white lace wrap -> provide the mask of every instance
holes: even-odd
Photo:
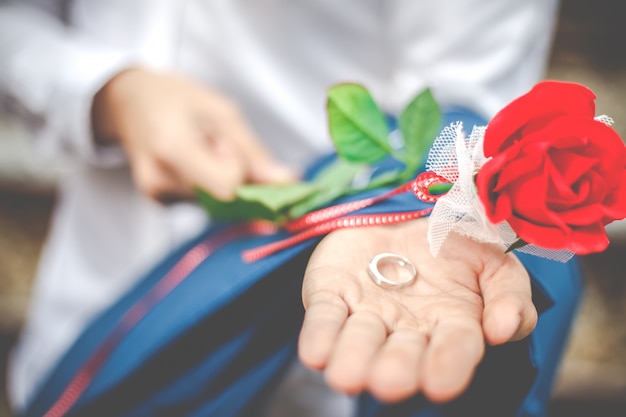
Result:
[[[464,133],[462,122],[454,122],[443,129],[440,135],[434,142],[429,153],[425,169],[441,176],[453,184],[452,188],[437,201],[429,219],[428,238],[431,254],[436,257],[450,232],[455,232],[481,242],[498,244],[505,250],[519,238],[506,221],[496,225],[489,221],[476,190],[474,176],[486,161],[483,150],[483,142],[486,126],[474,126],[469,137]],[[569,260],[574,254],[568,250],[550,250],[531,245],[527,245],[515,250],[563,262]]]

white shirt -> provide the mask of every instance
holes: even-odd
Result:
[[[386,111],[396,112],[417,92],[429,85],[440,103],[468,106],[488,117],[543,77],[557,8],[557,0],[173,0],[21,0],[0,9],[0,90],[3,100],[27,122],[43,152],[71,157],[72,172],[62,184],[52,225],[38,271],[29,316],[10,364],[9,392],[13,404],[19,409],[26,403],[51,367],[91,318],[112,303],[170,249],[199,232],[207,220],[198,207],[182,204],[164,208],[136,192],[120,150],[98,149],[91,140],[89,113],[92,97],[117,71],[132,65],[175,71],[219,89],[236,100],[253,128],[278,158],[300,168],[332,147],[327,134],[324,105],[326,90],[336,83],[350,81],[365,84]],[[337,407],[337,416],[345,415],[345,408]],[[329,417],[328,411],[319,411],[318,415]]]

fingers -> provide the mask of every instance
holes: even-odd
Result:
[[[501,294],[492,298],[490,302],[486,304],[483,316],[485,338],[489,344],[496,345],[525,338],[531,333],[537,322],[537,312],[531,300],[522,294],[516,294],[511,292]]]
[[[379,351],[377,356],[372,362],[367,384],[372,395],[384,402],[395,402],[404,399],[417,392],[420,388],[421,372],[420,365],[427,342],[427,334],[425,329],[419,329],[414,326],[403,326],[394,330],[388,337],[385,343]]]
[[[220,94],[192,81],[172,75],[137,69],[120,72],[95,97],[92,110],[94,133],[101,143],[119,142],[127,153],[132,168],[135,182],[144,193],[156,200],[162,201],[174,197],[192,197],[194,188],[201,187],[223,201],[233,199],[236,188],[247,182],[285,182],[294,180],[295,176],[288,170],[275,162],[250,130],[232,102]],[[135,167],[140,159],[143,166]]]
[[[284,165],[277,162],[266,149],[260,140],[249,127],[245,119],[241,114],[236,105],[225,97],[206,94],[204,102],[204,113],[201,117],[201,122],[205,134],[218,138],[230,144],[238,153],[245,171],[245,179],[250,182],[257,183],[286,183],[295,181],[297,177],[296,173]]]
[[[418,329],[414,326],[404,326],[400,327],[387,336],[387,329],[379,314],[365,310],[348,315],[348,308],[340,297],[329,292],[313,293],[307,308],[299,340],[299,357],[303,364],[313,369],[324,370],[327,383],[334,389],[349,394],[354,394],[368,388],[381,401],[399,401],[417,392],[419,384],[419,366],[427,339],[425,329]]]
[[[194,187],[199,187],[207,191],[219,199],[227,201],[233,199],[237,188],[244,183],[252,181],[250,170],[255,168],[265,176],[257,175],[256,182],[269,182],[286,182],[294,179],[293,173],[272,162],[260,145],[244,147],[237,138],[236,128],[231,126],[225,133],[220,133],[225,129],[208,129],[197,126],[191,126],[185,130],[180,130],[176,138],[172,137],[161,139],[165,149],[155,148],[155,165],[166,171],[154,176],[153,181],[160,181],[157,188],[165,189],[159,194],[192,196]],[[171,178],[167,181],[163,181],[168,174]]]
[[[160,202],[166,202],[193,198],[195,187],[201,187],[220,199],[227,200],[233,198],[236,188],[244,182],[244,169],[240,159],[231,146],[219,143],[208,143],[198,132],[188,128],[178,130],[176,135],[164,132],[154,137],[149,148],[136,148],[127,150],[133,172],[133,178],[138,189],[151,198]]]
[[[356,394],[365,388],[370,368],[370,364],[385,341],[387,336],[387,330],[379,315],[367,310],[350,315],[337,339],[326,368],[325,378],[330,387],[349,394]]]
[[[504,262],[491,274],[485,274],[486,276],[480,283],[484,301],[483,320],[483,329],[485,338],[489,344],[495,345],[524,338],[532,332],[537,322],[537,312],[532,300],[532,295],[529,277],[524,267],[513,255],[506,257]]]
[[[299,339],[299,346],[298,348],[300,360],[307,366],[314,369],[321,369],[325,367],[336,340],[348,316],[348,308],[341,298],[336,294],[325,291],[323,292],[316,292],[311,295],[309,300],[305,298],[305,303],[306,311]]]
[[[208,137],[199,131],[188,134],[194,136],[184,141],[183,145],[174,149],[170,161],[171,166],[190,192],[195,186],[204,189],[219,199],[227,201],[232,199],[238,186],[244,183],[246,178],[246,167],[239,154],[238,150],[225,138],[217,136]]]
[[[299,343],[300,358],[305,365],[315,369],[325,369],[325,379],[331,388],[349,394],[356,394],[366,389],[381,402],[395,402],[403,400],[422,390],[429,399],[436,402],[449,401],[461,394],[467,387],[484,352],[484,344],[479,323],[454,325],[449,323],[438,325],[429,340],[425,330],[412,325],[397,328],[388,335],[382,319],[376,313],[365,311],[355,313],[346,318],[346,310],[342,308],[335,309],[336,314],[329,313],[327,303],[312,304],[307,312]]]
[[[472,319],[464,318],[440,322],[434,328],[423,359],[422,391],[433,402],[444,402],[452,400],[463,392],[469,384],[476,368],[484,353],[484,344],[482,332],[479,322]]]
[[[155,159],[147,157],[141,153],[134,160],[132,165],[133,173],[133,177],[136,187],[144,194],[155,201],[163,203],[173,202],[190,197],[183,186],[178,180],[176,175],[169,171],[166,167],[159,164]]]
[[[293,170],[277,162],[261,144],[261,142],[245,124],[235,121],[230,127],[229,136],[239,150],[246,169],[246,176],[249,181],[255,183],[288,183],[296,181],[298,176]]]
[[[286,183],[296,181],[296,176],[292,171],[276,162],[247,127],[244,121],[237,117],[230,116],[220,118],[219,122],[208,123],[206,121],[199,123],[196,141],[187,141],[187,146],[177,148],[176,167],[184,182],[188,184],[188,188],[201,187],[219,199],[227,201],[233,199],[237,188],[244,183]],[[178,163],[182,158],[184,163]]]
[[[447,402],[459,396],[467,389],[484,354],[486,340],[490,343],[500,343],[527,335],[536,323],[536,312],[532,303],[529,278],[524,268],[514,256],[503,256],[498,248],[487,245],[474,245],[472,241],[458,240],[457,251],[451,251],[447,260],[420,263],[420,276],[414,285],[399,292],[384,291],[353,271],[363,270],[363,241],[397,250],[393,243],[378,239],[363,239],[363,235],[353,232],[330,234],[318,247],[308,266],[315,263],[315,271],[324,273],[308,274],[303,285],[303,298],[307,311],[300,341],[300,356],[304,364],[318,370],[324,369],[327,382],[334,389],[350,394],[367,390],[384,403],[400,401],[420,392],[433,402]],[[338,247],[329,242],[339,242],[352,249],[351,256],[336,257]]]

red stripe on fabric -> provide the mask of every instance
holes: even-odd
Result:
[[[251,223],[226,228],[195,246],[185,254],[163,278],[143,297],[130,307],[110,333],[87,360],[72,379],[56,401],[44,415],[44,417],[62,417],[67,413],[89,386],[96,374],[120,342],[137,323],[160,301],[180,284],[183,280],[215,250],[234,239],[250,233],[264,234],[271,230],[264,225]]]
[[[136,324],[148,314],[150,310],[181,283],[189,274],[216,250],[228,242],[245,235],[271,235],[278,231],[276,225],[263,221],[255,221],[228,227],[190,249],[151,290],[128,309],[117,324],[70,381],[59,397],[43,417],[62,417],[71,409],[86,390],[99,370],[120,342]],[[255,261],[314,237],[344,228],[360,227],[377,225],[394,224],[422,217],[431,212],[432,208],[412,212],[343,216],[357,210],[367,207],[404,192],[413,191],[416,196],[426,202],[434,202],[440,196],[433,196],[428,191],[428,186],[433,183],[441,182],[442,178],[435,177],[430,173],[422,173],[414,180],[379,196],[338,205],[315,211],[288,223],[285,227],[287,231],[300,233],[279,241],[244,251],[242,257],[247,262]]]

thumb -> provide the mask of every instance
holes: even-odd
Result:
[[[496,345],[511,341],[522,339],[532,332],[537,322],[537,312],[532,301],[532,294],[529,277],[521,263],[511,255],[506,255],[505,260],[489,279],[480,280],[484,303],[483,322],[483,329],[488,343]]]
[[[297,174],[296,171],[282,164],[271,158],[266,159],[262,158],[252,158],[248,159],[248,178],[250,182],[257,183],[276,183],[280,184],[287,183],[291,183],[297,181],[300,175]]]
[[[231,144],[224,140],[216,139],[209,142],[201,139],[191,141],[184,147],[178,148],[181,154],[177,160],[182,162],[176,168],[181,182],[186,184],[190,190],[196,187],[202,188],[220,200],[228,201],[234,198],[236,189],[245,182],[246,169],[239,153]]]
[[[295,170],[276,160],[262,144],[256,135],[243,124],[232,124],[229,134],[231,141],[239,149],[246,171],[246,178],[249,182],[258,183],[288,183],[297,181],[300,175]]]

